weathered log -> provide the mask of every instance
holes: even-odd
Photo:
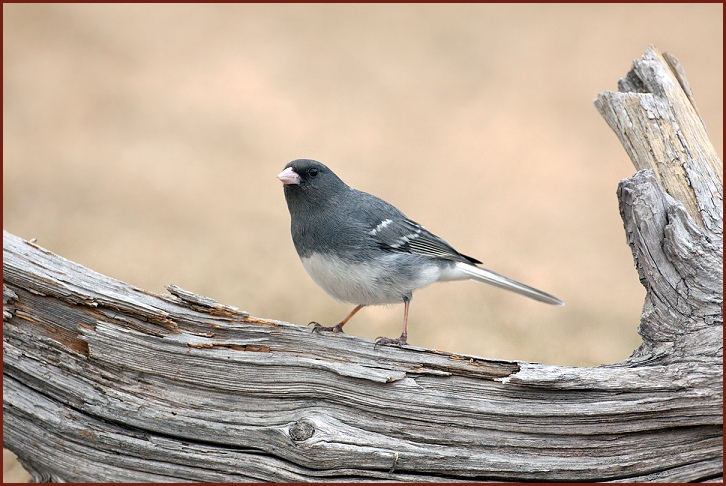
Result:
[[[668,53],[662,55],[651,46],[641,60],[634,61],[632,70],[618,84],[620,92],[603,92],[594,103],[619,138],[639,172],[632,178],[621,182],[618,189],[621,213],[640,279],[647,291],[639,332],[644,339],[638,354],[648,358],[679,359],[686,351],[668,352],[670,346],[686,347],[691,356],[709,355],[722,350],[723,178],[722,163],[708,137],[680,63]],[[642,190],[643,181],[654,176],[664,189]],[[719,338],[704,336],[700,333],[718,333]],[[658,186],[652,179],[647,184]]]
[[[638,168],[651,167],[620,183],[618,190],[622,218],[640,278],[647,291],[640,329],[644,344],[625,362],[586,369],[492,360],[415,347],[374,347],[372,341],[347,335],[313,335],[309,328],[258,317],[170,285],[170,295],[156,295],[97,273],[5,232],[4,265],[4,442],[38,481],[349,481],[353,480],[422,481],[476,480],[527,481],[715,481],[722,477],[722,200],[720,163],[703,129],[684,76],[675,76],[670,64],[651,48],[620,84],[621,93],[603,93],[595,103],[619,135]]]

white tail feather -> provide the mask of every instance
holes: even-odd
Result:
[[[464,273],[468,278],[492,285],[507,290],[518,293],[538,301],[553,305],[564,305],[564,302],[554,296],[489,270],[466,263],[460,262],[456,262],[456,270]]]

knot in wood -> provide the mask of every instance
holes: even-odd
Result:
[[[291,427],[289,431],[290,436],[293,441],[298,442],[306,440],[313,436],[315,429],[314,425],[307,420],[303,419],[294,423]]]

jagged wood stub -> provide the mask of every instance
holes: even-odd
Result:
[[[372,341],[347,335],[316,335],[304,326],[254,317],[241,310],[170,285],[168,295],[158,295],[106,277],[7,232],[3,236],[4,304],[4,442],[38,481],[442,481],[463,480],[536,481],[718,481],[722,476],[722,249],[717,192],[711,191],[713,172],[706,165],[687,162],[684,171],[694,193],[696,220],[679,198],[688,192],[671,191],[665,183],[686,180],[643,169],[619,185],[620,210],[640,280],[648,290],[640,326],[643,344],[627,361],[587,369],[491,360],[414,347],[374,347]],[[598,97],[599,108],[623,120],[644,108],[630,97],[656,86],[670,103],[692,103],[693,95],[673,97],[656,85],[657,68],[641,72],[638,93],[625,93],[626,104],[614,94]],[[677,130],[679,145],[668,153],[708,153],[684,126]],[[648,127],[634,123],[628,141]],[[631,155],[656,153],[656,149],[628,150]]]
[[[641,59],[633,61],[633,68],[618,83],[619,92],[605,91],[598,96],[595,103],[598,110],[617,135],[637,170],[652,169],[668,194],[684,205],[691,218],[717,235],[722,235],[723,207],[723,178],[722,163],[711,142],[695,104],[693,95],[680,62],[670,54],[662,54],[651,45]]]

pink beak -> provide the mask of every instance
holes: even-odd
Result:
[[[300,176],[290,167],[288,167],[279,174],[278,173],[277,178],[281,180],[285,185],[300,185]]]

